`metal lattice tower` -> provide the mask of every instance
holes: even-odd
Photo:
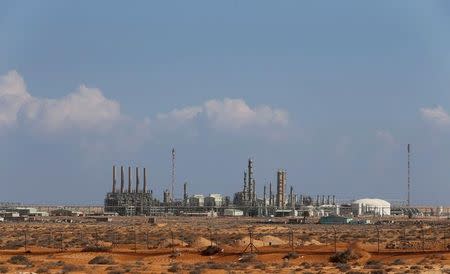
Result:
[[[410,154],[411,148],[409,143],[407,146],[408,161],[407,168],[408,168],[407,173],[407,205],[409,208],[410,204]]]
[[[172,152],[172,174],[171,187],[171,191],[170,200],[172,203],[176,200],[174,198],[174,194],[175,176],[175,150],[173,147]]]

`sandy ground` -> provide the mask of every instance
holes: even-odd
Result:
[[[116,218],[113,223],[73,223],[69,224],[52,221],[40,223],[0,223],[0,272],[7,273],[206,273],[405,273],[450,273],[450,253],[447,246],[448,222],[408,221],[378,226],[370,225],[346,225],[336,226],[336,235],[332,226],[310,224],[304,225],[290,225],[282,223],[263,223],[264,219],[232,219],[174,218],[158,218],[158,224],[148,224],[146,218]],[[349,251],[356,256],[345,262],[334,263],[329,260],[335,253],[335,241],[337,252]],[[210,256],[203,256],[200,252],[211,245],[218,246],[221,252]],[[254,256],[246,256],[253,249],[249,246],[252,241]],[[285,258],[291,252],[296,255]],[[91,262],[96,257],[97,261]],[[380,236],[378,243],[378,231]]]

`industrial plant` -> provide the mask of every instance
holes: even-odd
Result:
[[[359,216],[363,215],[386,216],[393,214],[404,215],[417,214],[421,212],[407,206],[392,207],[389,202],[379,199],[366,198],[353,201],[338,202],[334,194],[322,195],[297,194],[291,184],[288,188],[288,175],[286,170],[282,169],[277,170],[274,175],[276,182],[274,186],[271,182],[260,184],[259,189],[263,193],[258,196],[257,185],[254,169],[254,160],[249,157],[243,175],[243,188],[231,197],[215,193],[207,195],[197,194],[190,195],[188,189],[188,183],[183,183],[183,196],[179,198],[174,197],[175,173],[175,152],[173,148],[172,153],[171,186],[163,191],[162,201],[154,196],[148,184],[146,168],[132,167],[127,167],[127,186],[125,182],[125,167],[120,165],[120,185],[117,184],[117,171],[116,166],[112,166],[112,191],[106,194],[105,203],[105,212],[115,213],[122,216],[145,215],[149,216],[160,215],[201,216],[268,216],[279,217],[284,216],[297,217],[314,216],[318,217],[329,216]],[[411,149],[408,144],[408,156]],[[140,178],[144,179],[141,187]]]

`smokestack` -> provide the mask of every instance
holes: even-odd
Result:
[[[188,198],[187,187],[187,182],[185,182],[183,186],[183,200],[185,205],[187,205]]]
[[[249,200],[253,202],[253,195],[254,189],[253,191],[254,186],[253,171],[253,161],[250,157],[248,160],[248,186],[249,184],[248,192],[248,196],[247,196]]]
[[[295,204],[293,192],[293,186],[290,186],[289,202],[292,209],[296,208],[295,207]]]
[[[122,165],[121,167],[121,182],[120,189],[120,193],[123,193],[124,189],[124,169]]]
[[[276,206],[279,208],[284,208],[284,171],[282,170],[278,170],[277,175],[277,191],[276,196],[277,194],[276,201]]]
[[[113,165],[112,174],[113,178],[112,187],[112,193],[115,193],[116,189],[116,170],[115,165]]]
[[[146,193],[147,191],[147,178],[146,173],[146,169],[144,166],[143,171],[143,193]]]
[[[267,205],[266,194],[266,185],[264,185],[263,190],[263,199],[264,207],[268,206]]]
[[[273,183],[269,182],[269,205],[272,206],[273,204],[272,189],[272,184]]]
[[[332,195],[332,204],[335,205],[335,195]]]
[[[252,206],[256,206],[256,183],[255,179],[253,179],[252,186]]]
[[[248,192],[247,177],[247,172],[244,171],[244,181],[243,196],[244,201],[247,201],[248,199]]]
[[[139,169],[140,168],[136,167],[136,176],[135,174],[136,178],[136,193],[140,192],[139,191]]]
[[[131,184],[132,186],[131,173],[131,168],[129,165],[128,170],[128,193],[131,193],[132,192],[132,188]]]

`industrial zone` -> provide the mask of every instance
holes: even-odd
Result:
[[[414,216],[423,214],[423,210],[410,206],[409,188],[410,184],[409,175],[409,163],[410,145],[408,145],[408,199],[407,204],[392,205],[388,202],[381,199],[366,198],[344,202],[338,202],[335,195],[305,195],[296,193],[293,186],[287,187],[287,171],[282,169],[276,171],[276,184],[269,183],[262,186],[262,196],[257,195],[257,184],[254,172],[254,160],[249,157],[243,177],[243,189],[235,193],[232,197],[214,193],[207,195],[201,194],[189,195],[187,182],[183,184],[183,197],[179,199],[174,197],[175,171],[175,149],[172,150],[172,188],[164,190],[162,201],[154,197],[153,191],[149,187],[147,177],[146,168],[142,168],[142,175],[139,168],[127,167],[127,185],[125,181],[125,168],[120,165],[120,188],[117,183],[117,166],[112,166],[112,191],[107,193],[104,203],[105,212],[126,216],[144,215],[151,216],[165,215],[188,216],[257,216],[280,217],[299,217],[297,221],[301,223],[302,217],[321,217],[344,216],[349,217],[366,215],[371,216],[378,216],[399,215]],[[432,215],[443,215],[443,208],[429,209]],[[140,180],[141,176],[143,179],[142,188]],[[133,186],[133,176],[135,182]]]

